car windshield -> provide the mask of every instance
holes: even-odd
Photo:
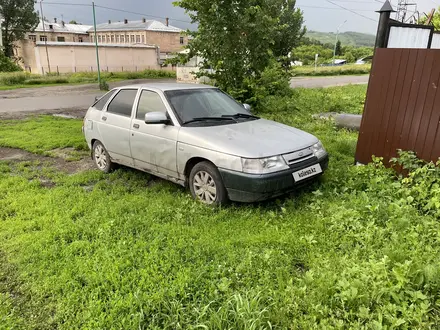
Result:
[[[166,97],[183,124],[195,122],[204,122],[214,125],[231,123],[231,117],[236,117],[242,120],[251,120],[255,118],[249,114],[243,106],[238,103],[231,97],[219,90],[214,89],[198,89],[176,90],[165,92]]]

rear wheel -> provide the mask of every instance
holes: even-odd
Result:
[[[107,151],[103,145],[100,141],[96,141],[93,145],[93,159],[98,169],[105,173],[110,173],[114,168],[114,163],[112,163],[111,159]]]
[[[227,203],[228,199],[227,192],[225,188],[220,174],[217,168],[212,164],[208,162],[200,162],[194,166],[190,173],[189,182],[190,190],[193,198],[202,202],[208,205],[219,205]]]

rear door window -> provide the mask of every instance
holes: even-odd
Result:
[[[96,110],[98,110],[102,111],[104,107],[107,103],[110,98],[114,95],[116,91],[114,90],[109,92],[100,98],[93,106]]]
[[[137,89],[126,89],[124,90],[120,90],[119,92],[113,99],[110,103],[107,108],[107,112],[123,116],[130,117],[132,112],[133,105],[138,91]]]

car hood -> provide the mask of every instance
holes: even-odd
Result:
[[[318,139],[313,135],[292,127],[264,119],[259,119],[235,124],[205,127],[181,127],[179,134],[179,142],[219,152],[246,158],[254,158],[267,157],[289,153],[309,147],[318,142]]]

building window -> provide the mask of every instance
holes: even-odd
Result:
[[[78,40],[79,42],[83,42],[83,37],[79,37]],[[94,39],[93,35],[92,37],[92,41]]]
[[[123,35],[120,36],[121,43],[125,43],[125,36]]]
[[[135,41],[135,36],[133,35],[131,35],[130,38],[131,43],[134,43]]]
[[[65,42],[65,37],[61,36],[63,37],[59,36],[57,38],[57,42]]]
[[[97,38],[98,38],[98,42],[101,43],[102,42],[102,38],[100,34]]]
[[[115,41],[115,36],[113,35],[111,35],[111,43],[114,43]]]
[[[106,43],[107,42],[107,38],[105,34],[103,37],[103,43]]]
[[[141,38],[140,35],[136,35],[136,43],[140,43],[141,42]]]
[[[142,43],[145,44],[145,35],[142,35]]]
[[[180,37],[180,44],[183,45],[184,43],[184,37]]]
[[[116,43],[120,43],[120,36],[118,35],[116,35]]]
[[[32,42],[36,42],[36,35],[29,35],[29,40],[34,41]]]
[[[43,42],[47,42],[47,36],[40,36],[40,41]]]

